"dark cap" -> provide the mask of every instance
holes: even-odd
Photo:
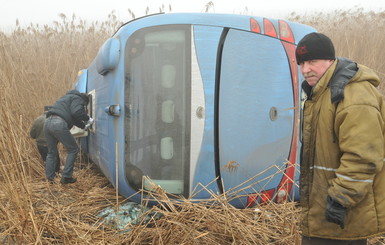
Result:
[[[323,34],[314,32],[306,35],[300,40],[297,46],[296,51],[296,58],[298,66],[302,62],[306,61],[320,59],[331,60],[335,60],[335,51],[334,46],[330,38]]]

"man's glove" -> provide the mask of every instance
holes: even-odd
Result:
[[[87,123],[87,125],[92,125],[94,123],[94,119],[90,117],[89,118],[89,119]]]
[[[325,214],[326,220],[333,223],[337,224],[342,228],[340,229],[344,229],[346,213],[347,209],[339,203],[331,198],[330,196],[327,196],[327,202]]]
[[[84,130],[88,130],[89,129],[91,125],[90,124],[86,124],[84,128]]]

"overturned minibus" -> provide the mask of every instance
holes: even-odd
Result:
[[[176,196],[197,200],[208,199],[214,193],[228,193],[228,201],[236,207],[245,207],[268,200],[283,200],[293,197],[298,176],[299,133],[300,103],[299,73],[295,58],[296,43],[307,33],[315,31],[312,27],[288,21],[242,15],[197,13],[172,13],[151,15],[131,21],[121,26],[114,35],[105,42],[88,68],[80,71],[74,87],[90,95],[89,113],[95,120],[87,136],[81,139],[84,150],[120,193],[139,203],[142,197],[138,192],[141,188],[151,191],[152,184],[159,186],[165,191]],[[278,170],[275,166],[285,166]]]

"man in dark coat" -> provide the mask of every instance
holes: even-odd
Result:
[[[76,178],[73,177],[73,172],[74,164],[76,160],[78,152],[78,146],[76,141],[70,132],[70,130],[74,125],[83,129],[85,128],[85,123],[93,121],[87,114],[85,108],[89,101],[87,94],[81,93],[76,90],[71,90],[62,97],[57,100],[52,107],[46,114],[47,117],[45,122],[44,131],[48,147],[48,153],[46,161],[46,176],[49,181],[53,182],[55,175],[55,157],[58,153],[57,145],[59,141],[64,145],[67,154],[65,166],[62,173],[61,183],[64,184],[72,183],[76,182]]]

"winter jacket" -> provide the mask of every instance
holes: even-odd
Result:
[[[330,239],[351,240],[362,239],[385,233],[385,180],[384,155],[384,128],[385,108],[383,98],[376,87],[380,84],[378,76],[370,69],[346,59],[338,58],[312,89],[305,80],[302,85],[307,97],[304,105],[303,114],[300,189],[300,200],[302,207],[302,214],[301,229],[304,236]],[[345,228],[341,229],[339,225],[329,222],[325,218],[326,199],[328,195],[348,209],[345,221]]]
[[[78,127],[83,129],[85,126],[84,122],[86,122],[90,119],[85,110],[85,102],[81,95],[80,91],[74,90],[70,90],[67,94],[57,100],[50,110],[47,113],[47,117],[54,115],[61,116],[59,117],[63,118],[67,123],[70,130],[74,125]]]
[[[46,117],[46,116],[47,115],[43,114],[38,117],[35,120],[32,125],[30,129],[30,136],[34,139],[35,139],[37,145],[45,146],[47,145],[44,133],[44,125]]]

